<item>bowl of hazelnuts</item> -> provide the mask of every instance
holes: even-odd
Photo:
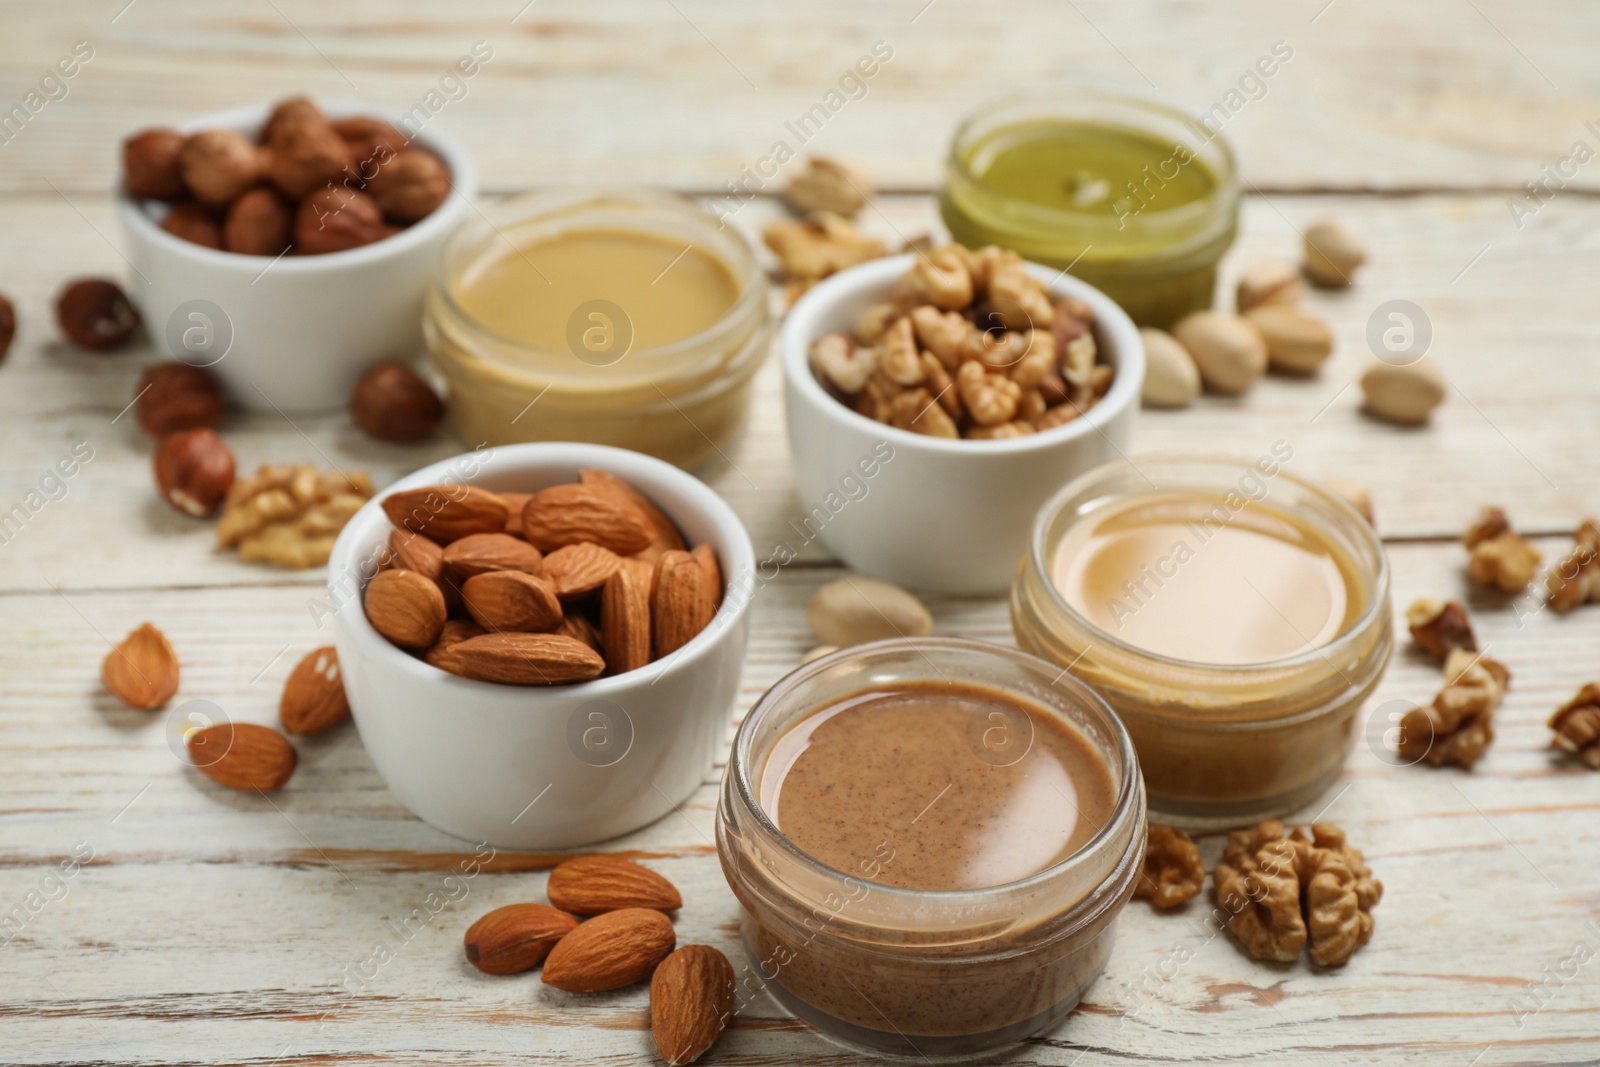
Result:
[[[135,274],[131,293],[154,337],[177,359],[211,368],[240,407],[259,410],[312,411],[342,406],[361,373],[377,359],[404,358],[421,347],[421,304],[442,244],[469,209],[476,181],[471,161],[452,141],[436,132],[392,124],[355,107],[298,98],[203,116],[180,127],[139,130],[124,140],[118,206]]]

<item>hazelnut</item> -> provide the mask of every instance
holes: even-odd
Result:
[[[289,248],[292,239],[293,208],[273,190],[268,188],[255,188],[240,196],[229,208],[222,230],[223,245],[229,251],[246,255],[277,256]]]
[[[69,284],[57,299],[57,320],[63,333],[72,344],[95,351],[108,351],[120,347],[130,339],[139,325],[140,316],[119,286],[106,279],[82,279]]]
[[[289,197],[299,199],[316,189],[338,182],[344,177],[348,162],[348,151],[345,144],[324,116],[302,113],[284,117],[272,125],[272,135],[265,148],[267,174],[273,183]]]
[[[220,250],[223,246],[222,231],[209,209],[193,201],[173,205],[160,225],[162,229],[183,240],[210,248]]]
[[[206,517],[213,513],[223,500],[234,479],[235,463],[231,450],[213,430],[202,427],[171,434],[162,440],[154,459],[155,480],[162,498],[177,510],[196,517]]]
[[[269,143],[281,127],[289,124],[309,122],[319,122],[326,123],[328,119],[318,106],[306,96],[301,95],[284,99],[275,105],[261,131],[259,137],[262,143]]]
[[[16,324],[14,307],[11,300],[0,294],[0,360],[4,359],[8,352],[14,337]]]
[[[444,409],[442,401],[425,380],[409,367],[395,362],[381,362],[371,367],[362,377],[351,394],[349,407],[353,420],[367,434],[379,440],[403,443],[418,441],[433,434],[439,428]]]
[[[355,116],[334,121],[333,128],[345,143],[350,167],[362,180],[369,180],[385,165],[405,150],[408,143],[406,136],[393,125],[383,120],[367,116]]]
[[[301,201],[297,211],[294,234],[296,248],[303,254],[321,254],[343,251],[372,243],[384,236],[382,214],[376,201],[367,194],[336,186],[318,190]]]
[[[192,136],[183,148],[180,158],[181,174],[186,185],[202,203],[219,207],[230,202],[259,181],[262,175],[261,151],[243,135],[234,130],[218,129],[203,131]]]
[[[380,168],[368,183],[368,188],[388,218],[399,223],[413,223],[429,215],[448,197],[451,186],[450,173],[443,161],[434,153],[420,149],[412,149],[398,156]]]
[[[146,433],[157,437],[197,428],[215,426],[221,415],[223,403],[220,387],[212,374],[206,369],[175,361],[153,365],[141,376],[136,393],[137,422]]]
[[[122,150],[124,181],[129,192],[134,196],[170,202],[186,199],[188,192],[182,177],[179,161],[187,139],[177,131],[169,128],[153,128],[136,133],[124,141]]]
[[[1308,226],[1304,233],[1304,274],[1314,284],[1323,288],[1344,288],[1350,285],[1357,270],[1367,259],[1367,248],[1358,236],[1336,221],[1324,220]]]

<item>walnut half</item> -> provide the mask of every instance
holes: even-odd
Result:
[[[1553,714],[1549,724],[1555,734],[1552,746],[1574,755],[1590,767],[1600,771],[1600,683],[1591,682],[1584,685],[1575,696]]]
[[[217,528],[219,546],[237,548],[242,558],[301,570],[325,563],[341,528],[374,493],[366,472],[352,471],[348,477],[341,474],[322,474],[309,465],[263,465],[255,475],[235,482],[227,494]]]
[[[1414,708],[1402,718],[1398,750],[1402,756],[1412,761],[1424,760],[1433,766],[1453,764],[1469,768],[1477,762],[1494,738],[1492,719],[1510,683],[1510,670],[1497,661],[1460,648],[1450,653],[1445,665],[1446,683],[1429,706]]]
[[[1148,900],[1158,909],[1174,908],[1197,896],[1204,886],[1205,870],[1198,848],[1186,832],[1166,825],[1149,824],[1143,872],[1133,894],[1135,898]]]
[[[1321,966],[1342,966],[1371,937],[1374,927],[1371,911],[1382,896],[1382,884],[1372,877],[1360,851],[1349,846],[1341,828],[1321,823],[1289,831],[1280,821],[1270,820],[1230,835],[1213,877],[1217,901],[1232,914],[1226,924],[1245,950],[1254,958],[1291,962],[1308,946],[1311,960]]]

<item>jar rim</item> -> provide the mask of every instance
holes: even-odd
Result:
[[[860,658],[910,649],[929,659],[929,653],[952,652],[994,655],[1048,675],[1056,670],[1055,665],[1023,651],[972,638],[931,637],[898,637],[844,648],[794,669],[771,686],[752,707],[738,728],[726,773],[743,808],[770,839],[805,870],[818,875],[866,885],[889,900],[920,901],[933,900],[956,907],[979,905],[1007,895],[1031,891],[1067,874],[1105,848],[1138,807],[1142,807],[1143,781],[1131,736],[1105,699],[1081,680],[1062,669],[1050,685],[1064,685],[1081,706],[1101,718],[1112,736],[1121,780],[1110,815],[1090,839],[1070,855],[1026,877],[990,886],[953,890],[907,888],[872,881],[828,865],[797,846],[776,824],[759,801],[759,783],[755,778],[757,754],[753,750],[756,726],[799,686],[835,666]],[[1070,913],[1078,904],[1096,900],[1099,894],[1092,890],[1065,910]]]
[[[651,217],[670,217],[701,228],[702,236],[731,234],[730,246],[737,251],[737,263],[706,241],[695,242],[726,268],[739,288],[739,295],[719,319],[701,331],[672,342],[626,353],[631,358],[645,357],[666,362],[703,349],[720,349],[722,340],[739,332],[754,313],[765,308],[767,296],[766,276],[749,238],[688,197],[661,190],[626,185],[547,188],[508,196],[484,209],[474,207],[476,217],[466,220],[446,239],[436,259],[432,288],[445,309],[463,327],[490,344],[534,355],[559,358],[570,353],[537,347],[497,333],[461,306],[451,286],[451,273],[474,243],[497,235],[512,250],[520,247],[501,230],[503,225],[540,218],[557,219],[570,214],[576,223],[571,229],[584,228],[579,216],[586,209],[605,206],[641,209],[639,232],[657,235],[662,231],[648,224]],[[504,369],[527,373],[527,368],[515,367],[496,357],[492,360]]]
[[[1130,643],[1106,631],[1076,609],[1050,579],[1049,534],[1059,515],[1087,488],[1118,473],[1132,472],[1149,481],[1133,458],[1124,457],[1100,465],[1072,479],[1046,501],[1035,518],[1026,564],[1042,577],[1051,605],[1096,640],[1135,660],[1184,671],[1202,671],[1228,678],[1243,678],[1257,673],[1296,671],[1323,661],[1329,664],[1354,645],[1390,610],[1387,592],[1390,581],[1388,556],[1376,531],[1349,502],[1317,482],[1280,469],[1271,477],[1284,478],[1335,510],[1369,547],[1377,564],[1366,609],[1330,641],[1289,657],[1245,664],[1213,664],[1160,654]],[[1198,469],[1227,467],[1237,472],[1253,471],[1261,473],[1253,462],[1230,456],[1210,453],[1194,455],[1172,452],[1141,453],[1138,461]]]
[[[1015,109],[1038,111],[1041,118],[1075,118],[1074,109],[1102,107],[1122,109],[1160,123],[1171,123],[1192,128],[1196,120],[1173,101],[1151,93],[1134,92],[1100,85],[1081,85],[1011,94],[992,100],[970,113],[959,123],[951,138],[946,164],[953,176],[1000,197],[971,167],[969,150],[993,134],[1027,120],[1004,124],[998,120]],[[1196,204],[1138,212],[1133,224],[1142,229],[1156,231],[1178,228],[1198,217],[1203,224],[1196,233],[1182,236],[1175,249],[1162,253],[1173,256],[1190,244],[1205,244],[1227,228],[1240,200],[1237,159],[1229,142],[1220,130],[1212,131],[1196,145],[1182,144],[1197,160],[1201,153],[1214,149],[1216,158],[1203,162],[1217,180],[1216,192]],[[1073,212],[1034,203],[1017,201],[1009,209],[1020,217],[1013,228],[1031,231],[1054,229],[1097,233],[1123,229],[1116,219],[1095,220]]]

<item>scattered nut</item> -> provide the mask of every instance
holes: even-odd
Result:
[[[628,908],[647,908],[668,913],[680,909],[683,903],[680,891],[665,877],[652,869],[620,857],[605,855],[590,855],[566,860],[556,865],[549,876],[546,893],[552,905],[566,912],[587,917]]]
[[[297,764],[297,751],[283,735],[267,727],[248,723],[218,723],[187,735],[186,748],[195,767],[212,780],[225,787],[250,792],[272,792],[287,783]]]
[[[736,997],[736,978],[732,965],[719,950],[706,945],[688,945],[676,950],[657,966],[650,983],[650,1010],[652,1034],[659,1054],[670,1067],[678,1067],[695,1062],[716,1043],[731,1019]]]
[[[1489,506],[1483,509],[1477,521],[1463,534],[1463,542],[1469,551],[1468,572],[1474,582],[1509,595],[1525,590],[1536,575],[1542,555],[1534,546],[1512,530],[1505,512],[1501,508]]]
[[[1305,295],[1306,287],[1300,272],[1291,264],[1280,262],[1265,262],[1247,269],[1240,276],[1236,290],[1236,310],[1241,315],[1257,307],[1269,305],[1296,305]]]
[[[1371,525],[1376,526],[1375,511],[1371,491],[1361,484],[1343,479],[1331,478],[1324,480],[1323,484],[1328,490],[1346,501]]]
[[[1565,613],[1585,603],[1600,600],[1600,522],[1591,518],[1583,520],[1574,537],[1574,545],[1567,555],[1545,575],[1547,605],[1558,612]]]
[[[189,137],[179,157],[180,170],[184,184],[201,203],[216,207],[224,206],[256,184],[262,177],[261,152],[244,135],[233,130],[214,129],[199,132]]]
[[[223,246],[229,251],[245,255],[278,256],[290,248],[293,236],[294,208],[270,188],[256,188],[243,194],[229,207],[222,230]]]
[[[863,235],[847,218],[827,212],[814,212],[803,221],[780,219],[769,224],[763,231],[763,240],[778,257],[785,276],[800,284],[799,291],[824,277],[860,263],[887,255],[887,248],[883,241]]]
[[[584,922],[558,941],[545,960],[541,978],[545,984],[570,992],[596,992],[622,988],[647,978],[675,947],[676,935],[670,919],[661,912],[650,909],[628,908],[603,914]]]
[[[125,186],[131,195],[160,201],[173,202],[185,199],[189,194],[181,173],[180,160],[186,141],[184,135],[171,128],[153,128],[138,132],[125,140],[122,147],[123,171]]]
[[[822,586],[808,601],[806,609],[807,619],[814,633],[822,644],[844,647],[895,637],[926,636],[932,632],[932,616],[917,597],[896,585],[876,578],[854,575],[836,579]]]
[[[220,385],[207,369],[175,361],[152,365],[142,375],[136,388],[135,406],[138,424],[145,433],[159,437],[185,430],[216,426],[222,413],[223,403]]]
[[[0,361],[4,360],[15,336],[16,324],[15,310],[11,300],[0,294]]]
[[[180,674],[179,661],[166,636],[148,621],[135,629],[104,658],[101,672],[102,682],[110,693],[127,706],[141,710],[152,710],[164,705],[178,689]]]
[[[521,973],[542,963],[556,943],[578,926],[578,919],[553,907],[535,903],[511,904],[491,911],[474,922],[463,937],[467,961],[484,973],[498,975]]]
[[[1551,746],[1575,756],[1591,768],[1600,770],[1600,683],[1591,682],[1585,684],[1573,698],[1559,708],[1551,717],[1549,725],[1555,734]]]
[[[1431,598],[1419,598],[1411,604],[1405,613],[1412,638],[1420,648],[1442,662],[1457,648],[1476,653],[1478,647],[1465,606],[1459,600],[1443,601]]]
[[[408,366],[394,362],[381,362],[372,366],[357,383],[350,397],[349,409],[355,423],[370,436],[383,441],[409,443],[425,439],[437,431],[444,415],[444,403],[423,378]]]
[[[1397,748],[1401,756],[1413,762],[1423,760],[1436,767],[1452,763],[1469,769],[1479,760],[1494,739],[1492,719],[1509,685],[1511,675],[1502,663],[1458,647],[1450,653],[1445,663],[1446,684],[1439,692],[1430,706],[1413,708],[1402,717]]]
[[[1334,337],[1331,327],[1319,317],[1292,305],[1274,303],[1257,307],[1245,313],[1244,318],[1261,336],[1266,346],[1270,365],[1274,370],[1293,375],[1313,375],[1334,349]]]
[[[316,190],[301,201],[295,216],[294,243],[297,250],[307,254],[324,254],[343,251],[373,243],[386,235],[381,211],[376,201],[367,194],[336,186]]]
[[[222,229],[218,224],[212,210],[196,202],[184,202],[173,205],[161,222],[161,229],[183,240],[212,249],[222,249],[224,240]]]
[[[110,351],[122,346],[132,337],[140,322],[139,314],[120,287],[106,279],[84,279],[70,283],[58,297],[56,309],[59,326],[69,341],[81,347],[96,351]]]
[[[325,732],[349,718],[350,710],[339,666],[336,649],[331,645],[313,651],[301,659],[287,680],[280,699],[279,714],[284,729],[291,734],[312,735]]]
[[[1172,334],[1190,353],[1207,388],[1226,395],[1238,395],[1248,391],[1266,370],[1268,363],[1267,347],[1260,334],[1241,317],[1212,311],[1192,312],[1176,324]]]
[[[1320,966],[1341,966],[1370,939],[1375,926],[1370,912],[1382,897],[1382,883],[1373,878],[1360,851],[1348,845],[1342,829],[1323,822],[1289,831],[1276,819],[1228,835],[1222,859],[1212,874],[1216,901],[1231,915],[1226,924],[1248,954],[1258,959],[1292,962],[1308,944],[1311,961]]]
[[[1185,408],[1201,393],[1201,379],[1199,370],[1189,352],[1177,339],[1165,331],[1144,326],[1140,331],[1146,353],[1146,374],[1142,388],[1141,399],[1145,406],[1159,408]]]
[[[1133,894],[1136,899],[1147,899],[1158,909],[1174,908],[1197,896],[1204,886],[1205,870],[1199,851],[1188,834],[1176,828],[1159,824],[1150,824],[1142,874]]]
[[[1432,413],[1446,398],[1448,385],[1438,366],[1425,356],[1409,364],[1396,365],[1380,362],[1369,367],[1360,380],[1367,411],[1378,418],[1401,425],[1411,426],[1426,423]]]
[[[155,479],[162,498],[177,510],[196,517],[210,516],[221,503],[234,481],[235,463],[232,452],[211,428],[201,427],[171,434],[163,439],[154,458]]]
[[[339,531],[374,492],[366,473],[352,470],[345,475],[322,475],[312,466],[264,465],[252,476],[237,481],[227,494],[216,532],[219,547],[237,547],[242,558],[296,569],[325,564]]]
[[[449,195],[451,188],[451,176],[448,168],[440,157],[425,149],[411,149],[384,164],[368,182],[367,188],[389,220],[404,224],[416,222],[432,213]]]
[[[1309,225],[1304,232],[1304,272],[1309,280],[1320,287],[1333,289],[1349,287],[1357,270],[1366,262],[1367,250],[1363,241],[1340,223],[1329,219]]]
[[[842,161],[826,157],[813,157],[808,160],[807,169],[794,177],[786,188],[785,197],[792,208],[803,214],[815,211],[824,211],[852,219],[875,193],[871,179],[862,171]]]

